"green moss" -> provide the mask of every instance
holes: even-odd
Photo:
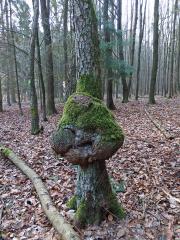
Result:
[[[75,195],[71,198],[70,198],[66,205],[68,208],[76,210],[77,208],[77,197]]]
[[[38,115],[38,110],[36,108],[32,107],[31,108],[31,114],[34,118],[35,117]]]
[[[101,91],[100,87],[98,83],[98,78],[97,81],[93,75],[82,75],[78,81],[77,82],[76,88],[76,92],[82,92],[88,94],[92,96],[100,99],[101,97]]]
[[[4,148],[3,147],[2,152],[4,155],[4,156],[8,157],[12,152],[9,148]]]
[[[123,143],[124,137],[122,130],[116,121],[113,115],[107,108],[102,101],[89,95],[85,93],[78,93],[75,95],[70,96],[65,105],[63,115],[59,123],[59,128],[68,125],[72,125],[80,129],[82,129],[86,131],[99,133],[101,135],[101,139],[100,143],[102,144],[105,142],[110,142],[111,144],[116,143],[120,141]],[[80,101],[76,101],[77,96],[82,97],[84,97],[83,96],[88,98],[88,103],[84,104]]]
[[[82,226],[82,227],[88,224],[99,224],[99,223],[101,219],[101,215],[100,211],[96,211],[90,210],[89,202],[85,200],[81,200],[81,201],[78,207],[76,212],[75,217],[76,222]],[[99,206],[97,206],[98,208],[99,210]]]
[[[101,211],[101,207],[100,207],[98,202],[96,207],[98,209],[96,210],[90,211],[89,208],[90,207],[88,202],[84,200],[81,200],[76,212],[75,217],[76,222],[82,226],[84,226],[88,224],[99,224],[99,223],[102,219],[103,215],[104,216]],[[124,210],[120,205],[117,200],[116,196],[113,193],[108,197],[107,202],[108,210],[119,219],[121,219],[125,218],[126,215]]]
[[[121,206],[116,197],[114,193],[113,193],[109,196],[108,200],[109,204],[109,209],[116,217],[117,215],[117,218],[121,219],[125,218],[126,215],[124,210]]]
[[[88,220],[87,217],[87,210],[88,210],[86,201],[84,200],[82,200],[79,205],[76,212],[75,216],[75,220],[82,225],[86,225]]]

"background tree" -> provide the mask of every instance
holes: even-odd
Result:
[[[52,44],[51,35],[49,18],[50,12],[50,0],[40,0],[41,4],[41,12],[42,24],[44,32],[44,41],[45,49],[46,69],[46,80],[47,88],[46,86],[47,96],[47,113],[50,115],[56,113],[56,111],[54,99],[54,82],[53,63],[52,48]]]
[[[154,5],[154,14],[153,37],[153,62],[151,76],[150,88],[149,97],[149,103],[151,104],[155,104],[155,90],[157,74],[158,64],[158,43],[159,35],[158,31],[159,15],[159,0],[155,0]]]
[[[176,80],[177,78],[177,86],[179,94],[180,92],[180,53],[179,55],[180,51],[180,18],[179,16],[178,31],[178,40],[177,55],[178,55],[177,60],[177,75]]]
[[[133,66],[134,64],[134,58],[135,48],[136,32],[137,25],[138,15],[138,0],[136,0],[135,3],[135,11],[134,24],[132,34],[132,42],[130,56],[130,65]],[[129,74],[131,75],[130,76],[128,86],[128,91],[130,95],[130,93],[132,81],[133,72]]]
[[[33,4],[34,14],[33,21],[31,38],[30,47],[30,84],[31,110],[31,134],[36,135],[34,134],[38,134],[40,130],[39,125],[39,121],[38,106],[36,90],[35,83],[34,69],[35,51],[35,43],[37,36],[38,26],[39,8],[39,0],[33,0]]]
[[[10,93],[10,79],[13,79],[11,78],[10,77],[10,71],[9,67],[10,67],[7,60],[10,59],[11,54],[10,49],[10,43],[9,45],[10,40],[9,25],[9,21],[8,8],[8,4],[7,0],[5,0],[5,3],[4,7],[6,15],[6,29],[8,29],[8,31],[6,31],[6,40],[8,44],[7,43],[6,51],[7,51],[6,66],[7,76],[6,81],[7,79],[6,83],[6,87],[7,99],[7,103],[10,107],[11,106]]]
[[[2,91],[2,84],[1,75],[0,78],[0,112],[3,112],[3,104]]]
[[[172,43],[171,52],[171,58],[170,73],[169,90],[169,98],[171,98],[174,94],[174,88],[173,90],[174,86],[173,87],[174,80],[173,82],[174,78],[174,63],[175,47],[175,41],[176,25],[176,20],[178,9],[178,0],[175,0],[174,13],[173,26],[173,30],[171,42]]]
[[[122,27],[122,0],[119,0],[117,4],[118,4],[117,7],[118,17],[117,22],[118,38],[119,46],[118,44],[119,50],[119,60],[120,60],[122,65],[121,67],[121,71],[120,71],[122,83],[123,89],[123,98],[122,102],[124,103],[128,102],[128,94],[129,96],[128,90],[128,86],[126,80],[126,69],[124,61],[125,61],[124,56],[123,50],[123,46]]]
[[[64,29],[63,30],[63,39],[64,55],[64,81],[66,85],[65,87],[66,87],[65,98],[67,101],[68,96],[70,95],[69,91],[69,87],[68,72],[68,51],[67,46],[68,48],[67,41],[68,25],[68,0],[64,0],[64,8],[63,25]]]
[[[109,5],[110,1],[108,0],[104,0],[104,40],[106,44],[105,57],[105,69],[107,81],[107,98],[106,103],[108,108],[112,110],[116,109],[113,101],[113,79],[112,60],[112,50],[111,41],[110,24],[108,11],[109,9]]]
[[[2,73],[0,73],[0,112],[3,112],[3,100],[2,85],[2,76],[1,78]],[[3,29],[4,26],[3,25],[3,5],[1,0],[0,7],[1,14],[0,17],[0,25]]]
[[[39,35],[37,30],[36,36],[36,40],[37,54],[38,65],[39,77],[40,86],[41,90],[40,89],[42,96],[42,104],[43,120],[46,121],[47,121],[46,110],[46,100],[45,87],[43,77],[42,67],[41,58],[40,48],[39,39]]]
[[[138,75],[140,75],[141,53],[142,42],[144,33],[145,20],[146,14],[146,8],[147,0],[146,0],[144,10],[144,14],[142,17],[142,13],[143,1],[140,3],[139,20],[140,18],[139,23],[139,39],[138,56],[137,72],[136,85],[136,92],[135,99],[138,100],[139,88],[139,84],[140,78],[139,80],[140,76]]]
[[[13,49],[14,63],[15,69],[16,85],[17,91],[18,103],[20,114],[23,115],[23,113],[21,105],[20,91],[19,82],[18,70],[17,61],[16,50],[15,45],[14,34],[12,22],[12,15],[11,0],[9,0],[10,12],[10,28],[12,41]]]

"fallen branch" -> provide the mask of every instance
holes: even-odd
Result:
[[[60,235],[61,239],[66,240],[80,240],[80,236],[76,233],[71,225],[65,221],[65,219],[59,213],[53,204],[45,185],[44,184],[38,174],[28,166],[9,149],[4,147],[5,146],[0,146],[0,151],[3,155],[9,159],[27,176],[32,182],[36,190],[40,200],[43,209],[49,220]]]
[[[170,135],[160,124],[153,120],[153,119],[146,109],[145,108],[145,112],[147,116],[158,130],[164,135],[166,139],[170,139],[170,140],[174,139],[174,136]]]
[[[179,203],[180,203],[180,199],[173,196],[167,191],[164,189],[161,190],[171,199]]]
[[[1,222],[3,214],[4,205],[2,205],[0,209],[0,226],[1,224],[2,220]]]

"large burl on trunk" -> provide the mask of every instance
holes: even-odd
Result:
[[[74,208],[76,211],[75,219],[77,224],[84,226],[88,224],[98,223],[102,221],[107,212],[111,212],[119,218],[124,217],[124,212],[117,200],[115,195],[112,191],[106,167],[105,160],[111,157],[119,148],[123,144],[124,136],[122,131],[111,112],[106,107],[102,101],[85,92],[77,92],[74,95],[70,96],[65,105],[63,115],[59,123],[56,131],[51,138],[51,145],[55,152],[65,157],[70,162],[73,164],[79,165],[78,171],[76,192],[72,199],[69,200],[68,205],[70,208]],[[84,82],[86,78],[84,75],[78,82],[77,89],[82,89],[81,86]]]

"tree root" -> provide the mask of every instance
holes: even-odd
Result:
[[[65,220],[59,213],[53,204],[53,203],[46,188],[39,175],[33,170],[23,161],[14,154],[11,150],[0,145],[0,151],[3,155],[4,156],[11,160],[27,177],[31,180],[36,190],[40,200],[43,209],[46,215],[53,226],[59,234],[62,240],[79,240],[81,239],[79,235],[75,232],[72,226],[67,222]]]

